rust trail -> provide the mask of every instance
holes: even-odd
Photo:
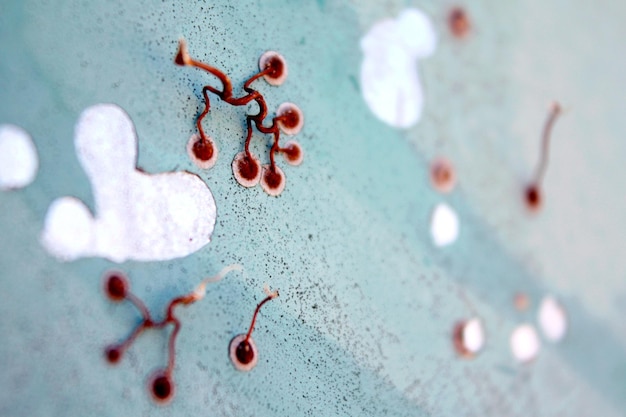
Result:
[[[534,173],[533,180],[525,189],[525,199],[527,207],[532,211],[536,211],[541,207],[543,199],[541,189],[541,184],[546,172],[549,160],[549,155],[551,136],[554,124],[562,112],[562,108],[558,102],[553,102],[543,129],[541,142],[540,157]]]

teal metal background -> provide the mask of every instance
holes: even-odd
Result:
[[[465,5],[472,22],[472,35],[461,41],[452,38],[444,23],[452,3],[431,1],[275,1],[149,2],[10,1],[0,4],[0,123],[18,124],[31,134],[38,149],[41,165],[35,182],[25,189],[0,193],[0,414],[10,416],[78,415],[217,415],[224,416],[369,415],[618,416],[626,411],[626,260],[624,256],[626,123],[623,117],[626,61],[620,52],[625,35],[626,3],[615,1],[478,1]],[[212,243],[186,258],[164,262],[114,264],[98,258],[61,264],[45,252],[38,241],[47,207],[57,196],[74,195],[94,208],[90,186],[73,150],[73,128],[82,110],[96,103],[117,103],[133,118],[139,138],[139,167],[150,173],[185,169],[200,174],[214,194],[218,215]],[[215,102],[205,124],[221,149],[216,167],[200,172],[189,160],[184,150],[201,105],[201,88],[210,80],[204,73],[172,64],[178,38],[186,37],[192,55],[223,69],[238,86],[256,70],[259,54],[270,48],[281,52],[289,62],[289,78],[279,89],[260,84],[272,110],[285,100],[299,104],[305,115],[305,128],[297,138],[306,152],[302,167],[284,167],[288,186],[279,198],[269,198],[260,188],[244,189],[233,180],[229,163],[243,144],[245,110]],[[419,63],[426,104],[421,122],[407,131],[390,128],[372,116],[359,91],[360,38],[378,19],[393,17],[410,5],[431,15],[440,40],[433,56]],[[138,340],[118,367],[109,367],[101,357],[104,346],[125,336],[139,317],[129,305],[112,305],[101,292],[101,275],[111,267],[128,271],[134,291],[160,316],[169,298],[192,290],[200,279],[235,261],[246,269],[210,287],[204,301],[179,311],[183,326],[177,343],[176,398],[166,408],[155,405],[145,390],[146,376],[165,363],[165,334],[149,331]],[[565,305],[570,325],[565,341],[554,345],[546,342],[532,364],[518,365],[510,354],[508,338],[515,325],[533,320],[540,298],[552,293]],[[524,210],[520,192],[533,171],[548,103],[556,98],[567,109],[555,128],[543,210],[533,217]],[[226,354],[231,337],[246,330],[264,281],[281,290],[281,296],[263,308],[254,337],[261,353],[258,366],[248,374],[235,371]],[[482,318],[488,335],[484,351],[473,360],[458,359],[451,345],[451,330],[456,320],[476,315]],[[430,243],[428,215],[438,201],[445,201],[459,212],[462,233],[455,245],[439,250]],[[441,197],[428,184],[428,163],[439,154],[455,162],[459,180],[454,193]],[[516,311],[511,300],[519,291],[529,295],[533,304],[525,314]]]

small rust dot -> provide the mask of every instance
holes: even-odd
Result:
[[[116,273],[112,273],[107,277],[105,285],[105,291],[109,298],[114,301],[118,302],[124,300],[126,296],[128,289],[128,284],[126,279],[123,275]]]
[[[281,77],[284,71],[284,64],[282,60],[278,57],[274,56],[269,59],[269,60],[266,65],[270,70],[269,69],[268,75],[273,78],[277,78]]]
[[[432,163],[430,176],[431,178],[431,183],[434,189],[442,193],[447,193],[453,190],[456,183],[456,176],[453,165],[447,159],[439,158]]]
[[[238,171],[242,177],[248,180],[253,180],[258,174],[260,170],[259,164],[251,158],[246,156],[238,161]]]
[[[298,113],[292,109],[289,109],[284,112],[282,116],[283,117],[282,122],[285,127],[289,128],[293,128],[297,126],[299,122],[300,119]]]
[[[516,294],[515,294],[513,302],[515,307],[518,311],[525,311],[529,308],[530,304],[530,299],[527,294],[520,292]]]
[[[301,130],[304,123],[304,117],[300,108],[293,103],[287,102],[281,104],[278,108],[276,113],[278,125],[283,132],[288,135],[297,135]]]
[[[239,184],[245,187],[252,187],[258,184],[261,177],[261,165],[257,158],[253,154],[248,155],[245,151],[237,154],[233,160],[232,167],[233,175]]]
[[[196,157],[202,161],[206,161],[210,160],[213,155],[214,151],[213,146],[209,143],[205,143],[199,140],[193,144],[193,152]]]
[[[212,139],[208,136],[206,136],[206,140],[203,140],[201,135],[195,134],[190,137],[187,143],[187,153],[191,160],[201,169],[210,169],[215,165],[218,155],[218,151]]]
[[[156,402],[163,403],[168,402],[173,397],[174,391],[174,384],[171,378],[167,373],[163,372],[159,372],[153,377],[150,386],[151,392]]]
[[[287,162],[291,165],[297,166],[301,164],[303,160],[303,152],[301,146],[295,141],[290,141],[285,144],[285,147],[280,150],[284,155]]]
[[[284,182],[284,177],[277,167],[270,167],[264,171],[263,179],[265,184],[269,190],[278,190]]]
[[[525,196],[526,202],[528,208],[533,211],[538,210],[541,205],[541,193],[538,187],[534,184],[527,187],[525,192]]]
[[[253,339],[245,334],[241,334],[234,337],[231,341],[229,347],[229,354],[231,361],[236,369],[243,372],[249,371],[255,367],[258,361],[257,349]]]
[[[282,84],[287,77],[288,71],[286,60],[282,55],[274,51],[268,51],[261,55],[259,62],[259,67],[261,71],[269,71],[264,75],[264,79],[271,85],[278,86]]]
[[[238,345],[236,349],[236,356],[238,361],[246,365],[250,363],[254,360],[255,355],[253,350],[250,344],[247,340],[242,340]]]
[[[471,25],[468,17],[464,9],[460,7],[454,7],[449,13],[448,18],[448,22],[449,28],[451,32],[455,37],[459,38],[463,38],[467,36],[471,28]]]
[[[121,358],[122,354],[121,350],[116,346],[110,346],[106,348],[105,352],[105,356],[108,361],[109,362],[113,364],[118,363]]]

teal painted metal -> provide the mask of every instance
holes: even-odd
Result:
[[[445,29],[447,6],[434,2],[304,2],[270,1],[159,3],[6,2],[0,6],[0,123],[18,124],[32,134],[41,159],[37,180],[26,189],[0,193],[0,331],[3,337],[0,346],[0,414],[5,415],[546,415],[622,415],[626,406],[626,326],[626,263],[623,254],[626,176],[621,172],[626,149],[621,101],[626,87],[626,61],[619,55],[626,5],[616,1],[599,7],[590,1],[505,3],[485,0],[467,6],[474,31],[463,41],[454,40]],[[219,212],[212,243],[187,258],[164,262],[115,264],[98,258],[59,264],[37,243],[49,202],[63,195],[75,195],[93,208],[93,196],[73,149],[73,128],[82,109],[103,101],[119,104],[133,118],[139,138],[139,167],[151,173],[183,169],[198,173],[213,191]],[[201,87],[211,80],[202,73],[172,64],[178,38],[184,35],[194,55],[225,70],[237,84],[255,72],[258,56],[267,49],[279,50],[289,61],[290,77],[281,88],[261,86],[272,108],[285,101],[299,103],[307,122],[298,138],[306,153],[302,167],[286,167],[287,189],[278,199],[267,197],[260,188],[243,189],[231,178],[230,161],[242,147],[244,111],[216,102],[205,124],[220,148],[220,159],[212,171],[198,171],[184,153],[201,104]],[[369,112],[359,92],[360,38],[377,19],[393,17],[410,4],[430,14],[440,36],[435,54],[419,65],[426,94],[424,115],[417,126],[401,131],[385,126]],[[101,275],[114,266],[128,272],[135,291],[157,315],[171,297],[190,291],[200,279],[235,261],[246,269],[209,288],[205,300],[179,312],[183,325],[177,344],[176,397],[167,408],[154,405],[145,389],[146,375],[165,362],[165,336],[157,331],[143,335],[117,368],[108,366],[102,358],[103,346],[124,336],[139,317],[129,306],[112,305],[101,292]],[[536,362],[519,366],[511,356],[507,340],[515,325],[534,319],[537,303],[546,294],[555,294],[566,307],[571,327],[561,344],[544,343]],[[556,125],[543,212],[531,217],[521,204],[521,189],[532,172],[547,104],[557,98],[568,111]],[[255,335],[261,361],[251,373],[236,373],[226,354],[230,338],[246,329],[264,281],[281,289],[281,297],[263,308]],[[459,359],[449,339],[455,321],[475,315],[482,317],[488,337],[484,351],[474,360]],[[442,199],[455,208],[461,219],[461,238],[449,248],[435,249],[430,243],[428,219],[431,208]],[[438,154],[454,161],[460,181],[454,193],[442,198],[428,186],[428,162]],[[518,291],[529,295],[533,304],[526,313],[516,311],[511,300]]]

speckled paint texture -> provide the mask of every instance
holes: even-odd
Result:
[[[626,63],[621,54],[626,6],[623,2],[510,2],[479,0],[465,6],[473,29],[459,41],[448,32],[446,18],[452,3],[431,1],[330,1],[94,2],[25,0],[0,3],[0,123],[20,126],[33,138],[40,160],[36,181],[22,190],[0,192],[0,416],[177,416],[200,415],[231,416],[459,416],[619,416],[626,408],[626,259],[623,255],[626,177],[623,173],[626,125],[623,115]],[[90,184],[74,153],[73,130],[81,111],[97,103],[116,103],[130,115],[138,134],[138,167],[150,174],[184,169],[199,175],[211,189],[217,205],[217,220],[210,244],[189,256],[171,261],[115,264],[95,257],[60,264],[38,242],[48,205],[59,196],[75,196],[95,210]],[[280,89],[259,83],[271,110],[287,100],[298,104],[306,116],[304,129],[297,137],[306,154],[301,167],[283,165],[288,185],[278,199],[238,185],[232,177],[231,160],[243,147],[246,111],[214,100],[204,126],[219,147],[220,157],[212,170],[202,171],[189,160],[185,148],[202,105],[201,88],[212,79],[201,72],[172,64],[179,37],[185,37],[194,56],[227,72],[237,87],[257,70],[259,55],[272,48],[288,59],[289,77]],[[417,7],[431,18],[439,39],[435,53],[418,65],[425,99],[420,123],[402,131],[377,120],[364,102],[359,83],[361,37],[379,20],[397,16],[405,7]],[[166,407],[155,406],[146,390],[147,375],[166,361],[166,335],[151,331],[139,338],[119,365],[111,367],[103,359],[103,347],[123,336],[140,319],[132,306],[112,304],[102,293],[102,274],[113,266],[128,272],[133,290],[158,317],[170,298],[193,290],[200,280],[235,262],[246,269],[208,287],[205,299],[178,312],[183,325],[177,341],[176,398]],[[567,335],[558,344],[543,340],[536,360],[520,365],[513,357],[508,342],[513,329],[526,321],[534,325],[541,298],[554,295],[568,315]],[[544,182],[545,206],[534,216],[523,207],[522,191],[536,164],[540,132],[551,101],[557,99],[566,111],[555,127],[550,164]],[[227,355],[231,337],[246,331],[256,303],[263,298],[263,282],[280,289],[280,297],[263,307],[253,336],[260,353],[258,365],[249,373],[236,372]],[[485,331],[485,346],[473,360],[458,358],[451,339],[455,322],[480,317]],[[459,213],[459,239],[448,247],[434,248],[429,234],[431,210],[442,201]],[[441,155],[453,162],[458,180],[454,190],[443,197],[428,183],[430,162]],[[531,301],[526,311],[516,310],[512,299],[522,291]],[[259,138],[252,142],[255,153],[265,159],[267,152]]]

